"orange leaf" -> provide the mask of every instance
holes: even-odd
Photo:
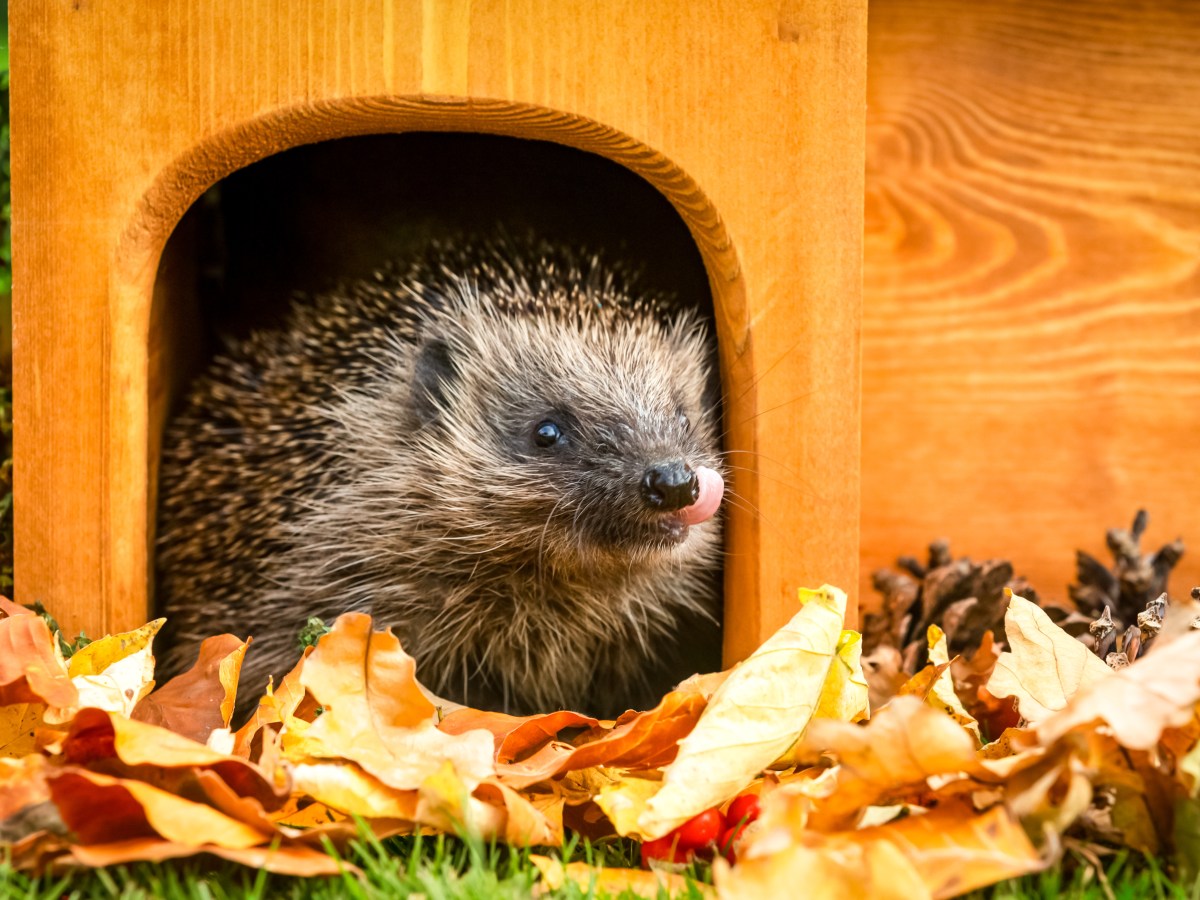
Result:
[[[475,789],[474,796],[478,799],[504,809],[506,813],[503,833],[499,836],[507,843],[525,847],[541,845],[559,845],[563,842],[562,820],[562,799],[548,795],[529,795],[520,793],[497,781],[489,780]],[[540,807],[534,803],[535,799],[545,800]]]
[[[594,727],[599,725],[598,720],[575,712],[565,711],[519,717],[498,712],[461,708],[447,715],[438,725],[439,729],[450,734],[458,734],[475,729],[484,729],[492,733],[496,744],[496,761],[503,763],[513,762],[556,737],[563,729],[575,727]]]
[[[66,825],[83,844],[97,844],[120,840],[158,835],[170,841],[198,848],[208,845],[238,849],[269,843],[274,835],[232,818],[207,805],[193,802],[139,781],[117,778],[75,767],[66,767],[46,775],[52,797]]]
[[[96,709],[83,709],[75,719],[63,744],[63,754],[68,763],[82,765],[115,757],[129,767],[150,766],[160,769],[204,768],[214,771],[240,796],[253,796],[267,808],[278,808],[287,791],[278,791],[270,778],[256,766],[241,758],[225,755],[172,731]]]
[[[225,634],[205,639],[201,646],[198,659],[191,669],[174,678],[139,702],[130,718],[162,727],[202,743],[206,741],[213,730],[228,727],[234,704],[240,667],[248,644],[233,635]]]
[[[714,880],[720,900],[758,900],[767,898],[803,896],[805,900],[842,900],[846,898],[869,897],[873,900],[923,900],[931,897],[919,874],[894,844],[882,841],[859,844],[848,841],[833,842],[821,835],[813,835],[810,843],[785,843],[779,851],[768,856],[742,859],[732,869],[722,858],[714,862]]]
[[[300,682],[302,670],[313,649],[307,646],[299,661],[280,683],[279,687],[270,691],[262,697],[252,717],[234,734],[233,754],[247,758],[251,757],[255,738],[264,727],[285,721],[294,715],[308,693]]]
[[[209,853],[230,861],[278,874],[307,877],[312,876],[334,876],[344,872],[355,873],[359,870],[353,865],[338,860],[321,850],[298,844],[290,844],[274,847],[225,848],[216,846],[195,846],[149,837],[102,844],[78,845],[70,848],[70,854],[77,861],[85,866],[98,867],[138,861],[154,862],[205,853]]]
[[[0,620],[0,705],[43,702],[50,706],[61,707],[72,707],[78,701],[78,692],[71,682],[48,627],[39,616],[8,612],[7,616]],[[6,601],[5,612],[14,605]]]
[[[980,815],[972,815],[971,810],[950,805],[919,815],[912,815],[884,825],[861,829],[847,836],[859,844],[885,840],[895,845],[909,860],[935,899],[955,897],[1000,881],[1042,870],[1045,866],[1017,819],[1003,806],[997,806]]]
[[[600,765],[633,769],[648,769],[668,765],[678,753],[678,741],[692,731],[707,703],[701,693],[688,691],[671,691],[654,709],[644,712],[628,712],[618,718],[612,730],[597,739],[576,748],[562,764],[560,771],[578,770]]]
[[[49,791],[44,778],[46,761],[41,755],[32,755],[19,760],[0,759],[0,842],[10,843],[48,825],[45,816],[38,813],[36,808],[51,801]]]
[[[483,778],[494,773],[492,734],[479,729],[454,736],[438,730],[433,719],[435,709],[414,680],[414,663],[391,632],[372,632],[370,616],[348,612],[337,619],[331,632],[323,636],[301,672],[301,682],[326,710],[301,734],[285,734],[285,749],[291,762],[304,762],[314,759],[343,759],[355,761],[367,772],[397,790],[417,789],[448,762],[471,789]]]

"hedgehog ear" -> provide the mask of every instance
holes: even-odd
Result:
[[[417,355],[413,379],[413,395],[414,407],[423,425],[428,424],[437,419],[439,412],[445,408],[448,390],[459,376],[452,351],[444,340],[432,339],[424,344]]]

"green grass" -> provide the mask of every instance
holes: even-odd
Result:
[[[528,898],[538,878],[526,852],[443,836],[397,838],[381,842],[366,834],[350,846],[344,858],[363,869],[362,880],[348,872],[342,878],[306,879],[278,876],[224,862],[194,859],[164,864],[141,864],[34,877],[15,872],[0,859],[0,897],[4,900],[82,900],[88,898],[135,900],[228,900],[234,898],[298,900],[372,900],[416,895],[433,900],[456,898]],[[1083,900],[1200,900],[1200,882],[1187,889],[1172,880],[1157,861],[1120,852],[1109,861],[1102,875],[1075,857],[1045,873],[1009,881],[969,895],[970,900],[1049,900],[1068,897]],[[616,840],[593,845],[582,844],[566,850],[563,857],[613,866],[636,866],[637,848],[632,841]],[[569,885],[549,896],[557,898],[586,898],[600,895]],[[694,886],[674,896],[694,899],[701,895]]]
[[[99,870],[33,877],[15,872],[0,859],[0,897],[4,900],[82,900],[86,898],[133,900],[230,900],[234,898],[285,898],[370,900],[420,895],[431,900],[454,898],[527,898],[538,878],[527,852],[443,836],[396,838],[381,842],[366,834],[351,845],[344,858],[363,869],[363,880],[348,872],[342,878],[295,878],[274,875],[217,860],[194,859],[162,864],[145,863]],[[567,848],[563,857],[613,866],[636,865],[637,850],[632,841],[619,840]],[[600,895],[569,885],[549,895],[556,898],[586,898]],[[696,889],[675,896],[699,898],[700,892]]]

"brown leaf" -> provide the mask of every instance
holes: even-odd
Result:
[[[976,760],[976,739],[954,720],[914,697],[900,696],[882,709],[864,727],[828,720],[813,720],[800,743],[812,753],[833,753],[841,765],[836,773],[837,791],[820,805],[823,814],[831,818],[826,827],[844,827],[852,824],[862,810],[897,792],[924,784],[930,776],[964,773],[988,776]]]
[[[5,618],[0,619],[0,706],[21,703],[44,703],[50,706],[69,707],[77,704],[78,692],[71,682],[54,640],[45,622],[38,616],[10,612]],[[7,602],[6,610],[15,605]]]
[[[228,728],[234,705],[239,671],[248,643],[232,635],[226,634],[207,638],[201,645],[198,659],[191,669],[174,678],[141,700],[132,712],[131,718],[162,727],[204,744],[214,729]]]

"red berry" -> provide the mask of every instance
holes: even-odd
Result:
[[[731,803],[726,813],[726,820],[732,826],[742,823],[754,822],[760,814],[760,804],[758,795],[751,793],[747,793],[738,796]]]
[[[716,842],[725,826],[725,820],[718,808],[712,808],[694,817],[677,828],[678,845],[681,849],[696,850]]]
[[[643,842],[641,846],[641,863],[644,868],[650,868],[650,860],[660,860],[678,863],[687,863],[691,855],[690,851],[678,846],[678,834],[673,831],[663,837],[655,840]]]

